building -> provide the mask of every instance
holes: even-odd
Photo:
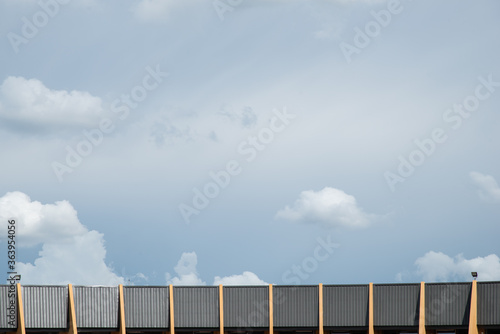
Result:
[[[500,334],[500,282],[473,282],[463,283],[371,284],[362,285],[244,286],[128,286],[108,287],[74,286],[32,286],[16,284],[0,286],[0,332],[21,334],[32,333],[110,333],[215,334],[251,333],[256,334],[329,334],[341,333],[364,334],[392,334],[407,333],[430,334],[446,333],[467,334]]]

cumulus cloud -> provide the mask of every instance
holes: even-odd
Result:
[[[22,246],[33,246],[41,243],[50,242],[66,242],[72,240],[73,237],[82,235],[88,231],[80,222],[77,217],[77,212],[68,201],[58,201],[53,204],[43,204],[37,201],[33,201],[25,194],[21,192],[11,192],[0,198],[0,217],[4,219],[15,218],[17,226],[16,232],[18,239],[17,243]],[[6,236],[6,230],[1,230],[0,235],[4,240]]]
[[[87,285],[115,285],[123,283],[123,279],[114,273],[112,269],[105,263],[106,251],[104,245],[103,235],[95,231],[89,231],[78,219],[76,210],[66,201],[60,201],[53,204],[43,204],[37,201],[33,201],[25,194],[21,192],[10,192],[0,198],[0,222],[15,218],[16,224],[16,244],[20,247],[34,246],[42,243],[42,248],[37,259],[32,263],[17,262],[17,272],[21,274],[23,284],[65,284],[69,283]],[[1,240],[6,241],[6,232],[1,230]]]
[[[478,272],[478,280],[489,281],[500,280],[500,258],[495,254],[491,254],[484,257],[478,257],[471,259],[465,259],[461,253],[453,258],[441,252],[430,251],[415,261],[417,268],[417,274],[421,276],[424,281],[432,282],[437,281],[467,281],[471,279],[471,272]]]
[[[172,277],[170,273],[166,273],[166,278],[167,284],[178,285],[207,285],[200,277],[197,271],[197,263],[198,265],[197,254],[194,252],[184,252],[178,262],[174,269],[177,276]],[[245,270],[242,275],[234,275],[223,277],[215,276],[213,285],[217,285],[221,284],[226,285],[262,285],[267,283],[259,278],[256,274]]]
[[[234,275],[223,277],[215,276],[213,285],[221,285],[219,284],[226,285],[267,285],[268,283],[260,279],[257,275],[253,273],[248,271],[244,271],[241,275]]]
[[[292,206],[287,206],[283,209],[277,212],[276,218],[294,222],[317,223],[332,227],[338,226],[359,227],[366,227],[376,216],[372,214],[367,214],[359,207],[355,198],[341,190],[329,187],[316,192],[311,190],[301,192],[299,197]]]
[[[44,243],[42,249],[39,253],[40,257],[35,260],[33,264],[29,263],[18,263],[18,271],[22,276],[22,280],[24,284],[66,284],[71,283],[89,285],[115,285],[124,283],[123,278],[116,276],[105,262],[106,251],[104,245],[103,235],[95,231],[89,231],[83,234],[73,237],[71,242],[61,243]]]
[[[181,256],[177,264],[174,268],[174,270],[177,275],[176,277],[171,277],[170,273],[166,273],[167,284],[180,285],[205,285],[206,283],[200,278],[196,268],[198,263],[197,256],[195,252],[184,252]]]
[[[484,200],[490,202],[495,202],[500,203],[500,188],[496,180],[493,176],[479,173],[474,171],[469,174],[474,184],[479,188],[478,192],[480,197]]]
[[[10,76],[4,80],[0,87],[0,118],[10,130],[19,131],[33,130],[47,132],[65,130],[72,127],[95,127],[104,115],[104,111],[101,99],[93,96],[87,92],[80,91],[52,90],[45,86],[39,79],[26,79],[22,77],[14,77]]]

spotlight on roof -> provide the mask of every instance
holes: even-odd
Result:
[[[471,274],[474,280],[477,278],[478,274],[477,272],[471,272]]]

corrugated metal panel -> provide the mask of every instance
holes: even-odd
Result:
[[[325,285],[323,288],[324,326],[329,327],[368,327],[369,285]]]
[[[16,285],[0,285],[0,329],[8,329],[17,328],[17,300]],[[13,305],[11,309],[8,308]]]
[[[128,286],[123,288],[126,326],[128,328],[160,328],[164,329],[169,327],[169,287],[132,287]]]
[[[500,282],[478,282],[477,285],[478,318],[478,325],[500,325]]]
[[[118,317],[119,313],[118,298],[118,287],[90,287],[74,286],[74,299],[75,305],[76,321],[78,328],[118,328]]]
[[[269,327],[269,286],[263,286],[261,287],[224,287],[223,293],[224,303],[224,326],[229,328],[231,327],[242,328]]]
[[[319,305],[318,286],[273,286],[273,303],[274,327],[317,327],[318,323]]]
[[[219,328],[219,294],[218,287],[174,287],[174,306],[175,328]]]
[[[419,318],[420,284],[376,284],[373,289],[374,307],[374,326],[396,326],[400,327],[405,326],[418,326]]]
[[[469,319],[471,283],[426,283],[425,301],[426,313],[425,318],[427,326],[467,326]]]
[[[22,295],[24,311],[25,323],[25,328],[41,328],[64,329],[68,327],[68,286],[22,286]]]

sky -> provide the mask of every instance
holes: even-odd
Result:
[[[4,276],[11,272],[21,274],[21,284],[142,285],[173,285],[346,284],[469,281],[474,270],[481,281],[500,280],[500,62],[499,1],[355,0],[0,0],[0,249]]]

